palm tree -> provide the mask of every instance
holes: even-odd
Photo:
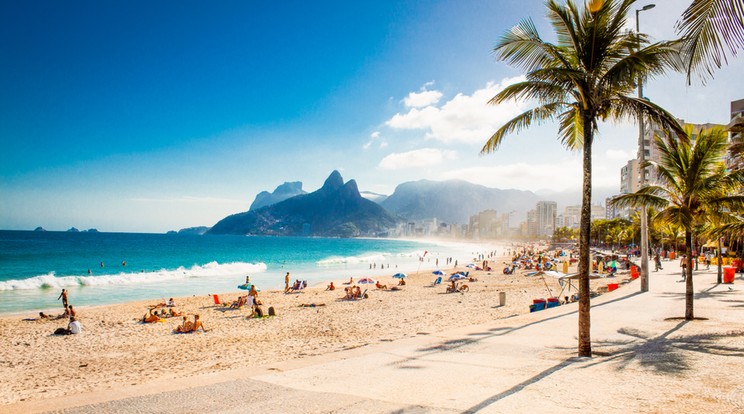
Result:
[[[744,206],[744,196],[730,193],[732,189],[739,189],[744,181],[744,170],[726,170],[723,159],[727,146],[726,132],[721,128],[712,128],[707,131],[701,129],[695,142],[691,143],[689,139],[678,139],[669,135],[664,138],[655,137],[656,145],[660,153],[660,160],[658,164],[648,163],[655,167],[660,178],[658,185],[648,186],[634,193],[618,196],[613,199],[613,204],[620,206],[652,206],[659,209],[655,219],[681,227],[685,230],[686,262],[685,320],[694,320],[692,265],[692,231],[699,225],[712,218],[710,212],[719,208],[713,206],[725,206],[736,211]],[[686,133],[691,134],[693,128],[688,128]]]
[[[648,45],[646,36],[630,33],[624,30],[627,13],[635,0],[620,0],[592,1],[581,9],[571,0],[563,6],[551,0],[546,3],[549,18],[557,36],[556,44],[542,40],[531,19],[525,19],[501,37],[494,49],[496,57],[527,72],[525,81],[509,86],[495,96],[489,103],[497,104],[514,99],[533,99],[537,105],[509,121],[496,131],[483,147],[482,153],[489,153],[497,149],[507,134],[526,128],[535,123],[559,119],[559,138],[566,148],[583,151],[583,188],[580,229],[580,256],[578,354],[585,357],[591,357],[589,283],[590,259],[589,255],[592,158],[592,144],[599,121],[607,119],[634,119],[640,116],[663,129],[681,130],[673,116],[650,101],[633,97],[637,79],[658,74],[677,57],[673,44],[665,42]]]
[[[693,73],[697,73],[699,78],[703,80],[712,75],[713,71],[727,62],[727,52],[735,57],[738,49],[744,48],[744,3],[740,0],[694,0],[683,14],[682,19],[677,25],[677,31],[682,37],[685,53],[687,57],[685,62],[688,84]]]

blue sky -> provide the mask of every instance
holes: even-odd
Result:
[[[479,150],[491,132],[524,107],[513,104],[490,108],[484,104],[501,86],[516,80],[521,73],[495,60],[490,51],[500,35],[522,19],[530,16],[547,39],[550,35],[542,1],[450,1],[264,2],[100,2],[4,2],[0,22],[0,144],[0,228],[64,230],[72,226],[110,231],[163,231],[198,225],[211,225],[228,214],[246,210],[257,193],[288,181],[302,180],[307,191],[315,191],[334,168],[358,182],[361,189],[390,195],[398,183],[411,180],[460,178],[499,188],[574,190],[581,184],[580,155],[566,152],[555,138],[555,125],[545,125],[511,137],[497,153],[480,157]],[[744,98],[743,63],[739,57],[705,86],[686,87],[683,76],[675,75],[650,81],[645,94],[678,116],[693,122],[727,122],[729,101]],[[595,151],[595,185],[599,188],[618,188],[620,167],[635,153],[635,125],[603,125]],[[658,39],[671,39],[675,22],[688,1],[658,0],[656,8],[641,14],[641,29]]]

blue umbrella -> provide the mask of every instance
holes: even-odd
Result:
[[[443,271],[439,270],[434,270],[436,271],[432,272],[435,275],[441,276],[446,274]]]
[[[393,279],[394,278],[402,279],[407,277],[408,276],[404,273],[397,273],[393,275]]]
[[[449,279],[450,281],[466,279],[467,278],[465,275],[458,273],[457,274],[453,274]]]

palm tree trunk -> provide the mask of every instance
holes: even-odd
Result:
[[[721,237],[719,236],[717,240],[717,282],[718,284],[722,284],[723,280],[722,279],[722,264],[721,241]]]
[[[591,264],[590,257],[591,215],[591,200],[592,184],[591,180],[592,164],[591,150],[592,144],[592,124],[588,115],[583,114],[584,135],[583,150],[583,186],[580,225],[579,261],[580,265],[579,287],[578,340],[578,357],[592,357],[591,344],[590,297],[589,273]]]
[[[694,309],[693,305],[694,295],[692,275],[693,274],[692,263],[692,232],[686,229],[685,233],[686,255],[686,274],[685,307],[685,320],[694,320]]]

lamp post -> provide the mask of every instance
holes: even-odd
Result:
[[[649,288],[648,241],[648,223],[646,206],[641,206],[641,218],[640,222],[641,230],[641,269],[640,273],[641,283],[641,292],[647,292]],[[640,187],[643,188],[646,183],[645,150],[645,137],[644,122],[641,114],[639,121],[639,151],[638,155],[641,175],[640,178]],[[641,11],[646,11],[655,7],[655,4],[649,4],[641,8],[635,10],[636,20],[636,33],[640,35],[639,22],[639,15]],[[639,75],[638,84],[638,98],[643,100],[643,78]],[[640,51],[640,38],[638,48]]]

